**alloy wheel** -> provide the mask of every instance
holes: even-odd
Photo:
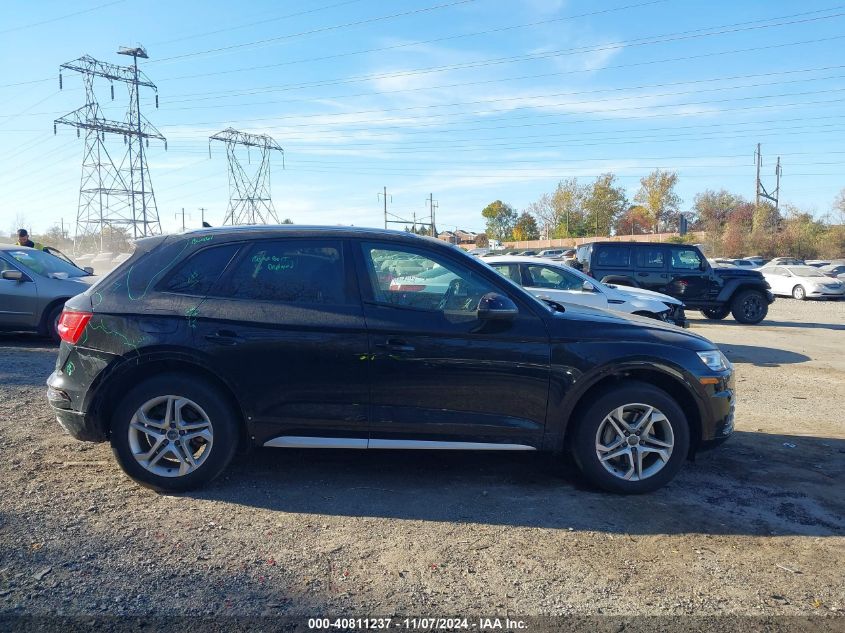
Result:
[[[208,458],[213,446],[213,426],[208,416],[199,405],[188,399],[174,394],[152,398],[139,407],[131,419],[128,431],[129,447],[134,458],[144,469],[156,475],[166,477],[181,477],[198,469]]]
[[[670,422],[662,412],[650,405],[638,403],[631,403],[616,408],[607,415],[599,426],[596,434],[595,449],[599,461],[606,470],[617,478],[629,481],[640,481],[651,477],[664,468],[670,460],[674,446],[674,433]]]

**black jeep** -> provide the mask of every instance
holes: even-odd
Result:
[[[687,308],[698,309],[708,319],[724,319],[730,312],[739,323],[756,324],[763,320],[775,296],[760,272],[735,268],[712,268],[697,246],[680,244],[641,242],[596,242],[578,246],[576,256],[578,265],[584,272],[605,283],[640,287],[660,292],[681,299]]]

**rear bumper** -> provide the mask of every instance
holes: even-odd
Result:
[[[102,442],[108,440],[99,421],[91,414],[74,409],[72,399],[66,384],[66,375],[58,372],[53,372],[47,380],[47,396],[48,402],[61,427],[77,440],[96,442]]]

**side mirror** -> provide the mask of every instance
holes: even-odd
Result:
[[[17,281],[19,282],[23,280],[23,273],[17,270],[3,270],[2,273],[2,279],[6,280]]]
[[[518,309],[515,303],[507,297],[496,293],[488,293],[481,297],[477,310],[477,317],[481,320],[512,320],[518,316]]]
[[[596,290],[595,286],[590,281],[586,280],[582,283],[582,288],[581,288],[583,292],[595,292]]]
[[[92,267],[88,266],[86,267],[84,267],[83,270],[90,275],[92,275],[94,274],[94,270]]]

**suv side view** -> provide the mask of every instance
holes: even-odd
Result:
[[[735,268],[712,268],[697,246],[681,244],[636,242],[596,242],[578,246],[576,256],[580,269],[604,283],[641,287],[663,293],[682,300],[687,308],[700,310],[707,319],[722,320],[730,313],[741,324],[754,324],[761,322],[767,314],[769,305],[774,301],[774,295],[764,277],[758,271]]]
[[[539,300],[477,259],[437,240],[391,231],[345,227],[259,226],[210,229],[138,240],[133,256],[93,287],[68,301],[60,321],[61,345],[46,395],[61,425],[79,440],[109,441],[119,464],[135,481],[158,490],[185,490],[205,484],[223,471],[237,451],[260,447],[545,451],[561,462],[571,457],[588,483],[611,491],[641,494],[668,483],[692,453],[725,440],[733,431],[734,385],[733,368],[713,343],[700,336],[653,319]],[[411,271],[439,273],[425,283],[393,284]]]

